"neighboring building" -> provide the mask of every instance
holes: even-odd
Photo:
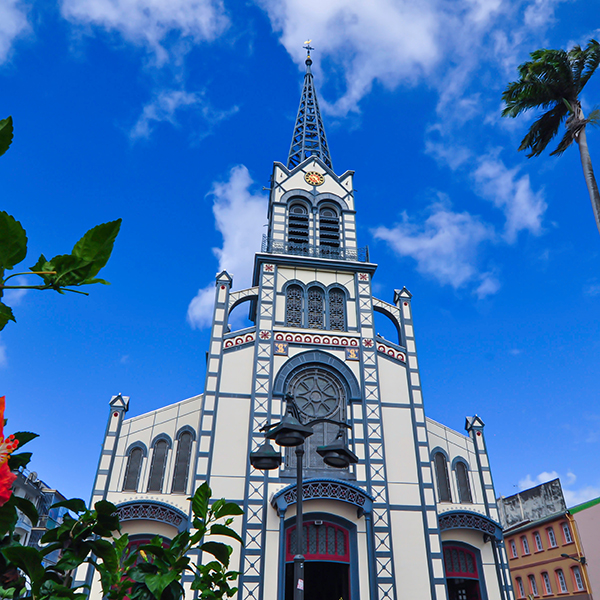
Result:
[[[406,288],[394,290],[392,303],[373,297],[371,284],[377,268],[357,242],[352,171],[334,173],[308,59],[303,91],[287,165],[275,161],[271,180],[267,231],[261,252],[255,255],[253,287],[234,291],[231,275],[224,271],[216,277],[215,307],[203,394],[127,420],[129,397],[113,396],[91,503],[105,498],[118,505],[123,529],[137,544],[158,534],[167,539],[190,526],[188,497],[201,482],[208,480],[215,495],[243,504],[244,514],[239,525],[244,544],[235,550],[233,567],[241,570],[238,598],[245,600],[291,600],[296,504],[294,451],[287,451],[283,467],[265,474],[250,467],[249,454],[264,442],[260,427],[283,418],[285,394],[293,394],[305,419],[320,416],[349,422],[349,445],[360,461],[343,471],[325,466],[316,448],[333,442],[339,427],[321,422],[306,443],[304,497],[306,546],[305,591],[307,600],[395,600],[402,598],[425,600],[514,600],[484,436],[484,424],[478,416],[466,419],[466,436],[426,418],[416,348],[411,295]],[[253,326],[230,332],[229,314],[243,302],[248,309]],[[388,319],[397,333],[395,340],[384,340],[374,329],[375,312]],[[100,598],[99,585],[94,581],[91,596]],[[190,590],[186,598],[198,597]]]
[[[54,504],[65,500],[65,497],[56,490],[51,488],[37,477],[37,473],[21,468],[16,472],[17,478],[13,485],[13,493],[17,496],[25,498],[33,503],[37,510],[39,515],[38,523],[34,526],[29,519],[19,510],[15,533],[20,536],[20,541],[23,545],[40,549],[40,541],[44,533],[62,523],[62,519],[68,510],[64,508],[51,508]],[[58,558],[58,550],[44,557],[44,565],[56,564]]]
[[[573,516],[566,506],[559,478],[509,497],[497,499],[504,533],[514,591],[517,598],[556,597],[575,597],[585,600],[592,599],[592,591],[585,556]]]
[[[600,598],[600,497],[586,502],[568,509],[575,522],[577,530],[583,549],[588,567],[587,570],[592,592],[597,598]]]

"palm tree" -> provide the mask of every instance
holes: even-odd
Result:
[[[600,232],[600,196],[594,175],[586,137],[586,124],[600,122],[600,111],[594,110],[586,120],[582,110],[579,96],[584,87],[600,63],[600,44],[592,38],[584,49],[577,45],[569,51],[548,49],[541,49],[531,53],[531,60],[518,67],[519,80],[510,83],[503,93],[502,98],[506,105],[501,116],[516,117],[521,113],[533,108],[540,108],[546,110],[531,126],[527,134],[523,139],[518,150],[529,150],[528,157],[540,155],[557,133],[562,122],[565,121],[566,130],[558,146],[550,155],[560,155],[575,141],[578,145],[584,174],[597,226]]]

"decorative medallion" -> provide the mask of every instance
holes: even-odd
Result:
[[[306,173],[304,178],[307,183],[314,186],[319,186],[323,184],[325,180],[322,174],[314,171],[310,171]]]

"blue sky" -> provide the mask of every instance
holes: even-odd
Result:
[[[0,336],[0,389],[7,397],[8,430],[36,430],[32,470],[65,494],[89,497],[112,394],[131,396],[130,414],[136,415],[202,392],[214,274],[223,267],[233,274],[235,289],[248,286],[253,252],[259,249],[266,217],[266,192],[273,161],[286,159],[302,81],[305,39],[312,39],[315,75],[335,172],[355,170],[359,245],[368,245],[376,264],[375,295],[391,302],[394,287],[411,290],[427,414],[462,432],[465,416],[477,413],[484,419],[497,492],[506,495],[559,474],[569,505],[600,495],[600,417],[597,357],[600,349],[600,237],[595,225],[576,146],[562,156],[528,159],[516,149],[532,118],[501,119],[501,92],[531,51],[539,47],[569,47],[598,35],[599,7],[583,0],[255,0],[60,0],[56,2],[0,1],[0,117],[13,115],[16,141],[0,161],[2,207],[20,220],[29,234],[28,267],[40,256],[64,253],[91,226],[122,216],[123,226],[104,276],[113,284],[91,288],[89,297],[33,292],[6,297],[18,317]],[[582,99],[588,113],[600,98],[600,73],[590,80]],[[600,131],[589,131],[591,158],[600,161]]]

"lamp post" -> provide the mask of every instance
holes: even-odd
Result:
[[[568,554],[564,553],[563,552],[560,556],[563,558],[568,558],[577,562],[584,566],[587,564],[586,557],[584,556],[579,557],[577,556],[572,556]]]
[[[277,445],[284,447],[295,447],[297,469],[296,494],[296,553],[294,557],[294,600],[304,600],[304,590],[303,519],[303,471],[304,441],[314,433],[312,427],[319,423],[329,423],[338,425],[339,430],[335,440],[330,444],[318,447],[317,451],[327,465],[337,468],[345,468],[358,462],[358,457],[347,447],[345,429],[352,427],[345,422],[324,418],[313,419],[304,425],[301,421],[301,415],[292,395],[288,394],[285,396],[286,406],[286,412],[281,422],[261,427],[260,431],[265,432],[265,442],[257,451],[250,454],[250,461],[253,467],[262,470],[272,470],[278,468],[282,462],[281,453],[274,450],[268,440],[274,440]]]

